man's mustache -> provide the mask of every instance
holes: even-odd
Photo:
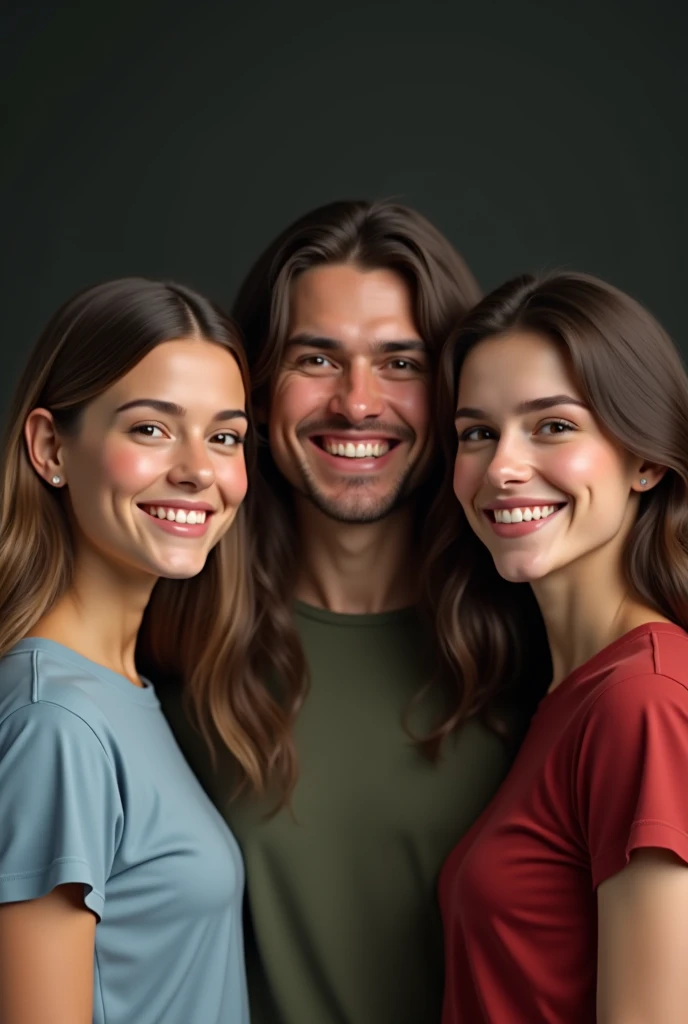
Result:
[[[338,434],[345,434],[366,436],[372,432],[376,434],[383,434],[388,438],[402,442],[414,442],[416,435],[410,428],[404,428],[397,425],[387,424],[380,420],[376,419],[372,422],[365,422],[354,424],[342,417],[316,420],[301,424],[296,433],[299,440],[315,435]]]

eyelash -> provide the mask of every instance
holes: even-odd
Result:
[[[557,435],[555,434],[575,431],[576,427],[571,423],[564,419],[552,418],[541,424],[538,433],[545,427],[556,425],[566,428],[564,430],[542,435],[550,437]],[[492,438],[482,438],[478,439],[469,437],[469,435],[478,431],[483,431],[487,433],[493,433],[491,428],[483,426],[474,426],[464,431],[459,437],[459,442],[471,442],[478,443],[484,440],[489,440]]]
[[[131,428],[130,433],[138,434],[155,440],[160,439],[144,431],[151,430],[157,430],[162,432],[164,429],[156,424],[139,424]],[[229,431],[220,431],[211,436],[218,437],[223,436],[232,439],[232,444],[222,444],[221,447],[231,448],[237,445],[243,445],[245,442],[245,438],[239,435]]]
[[[316,368],[321,368],[323,363],[319,364],[315,360],[320,360],[332,367],[334,366],[330,359],[323,355],[309,355],[304,356],[297,360],[297,365],[308,366],[313,366]],[[403,357],[398,357],[389,361],[386,365],[388,366],[393,363],[402,363],[406,364],[403,368],[396,367],[396,369],[403,371],[407,369],[417,371],[423,369],[420,365],[414,361]]]

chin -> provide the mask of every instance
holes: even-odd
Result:
[[[532,564],[520,562],[511,562],[507,561],[500,563],[495,561],[495,566],[500,576],[509,582],[516,583],[533,583],[547,575],[547,571]]]
[[[168,563],[156,565],[156,574],[161,578],[173,580],[181,580],[193,578],[201,572],[205,565],[206,559],[199,561],[182,561],[175,563]]]

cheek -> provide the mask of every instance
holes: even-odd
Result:
[[[613,453],[601,446],[573,446],[568,450],[563,447],[557,451],[553,449],[549,464],[548,475],[552,481],[560,484],[563,490],[584,487],[593,487],[602,483],[609,485],[618,479],[621,473],[621,468]]]
[[[270,408],[270,431],[282,432],[296,426],[306,419],[314,415],[322,415],[335,390],[335,381],[331,378],[307,378],[294,375],[285,377],[278,381],[271,397]]]
[[[144,448],[130,443],[122,443],[118,440],[107,442],[97,449],[80,453],[78,459],[68,466],[71,486],[81,484],[83,488],[91,490],[96,486],[112,491],[134,494],[154,481],[166,469],[161,464],[162,452]]]
[[[397,412],[408,423],[420,429],[427,428],[430,416],[429,403],[429,385],[427,381],[416,380],[403,383],[389,384],[383,391],[383,396],[388,405]]]
[[[216,471],[216,480],[227,504],[234,506],[239,506],[246,496],[248,485],[248,481],[245,461],[243,457],[234,456],[226,459],[225,464]]]
[[[158,477],[163,470],[161,466],[161,452],[156,452],[131,445],[113,445],[103,450],[100,461],[100,474],[103,482],[108,482],[114,490],[135,492]]]
[[[453,480],[454,493],[461,504],[465,507],[472,503],[480,488],[484,475],[483,469],[477,459],[458,454],[455,461]]]

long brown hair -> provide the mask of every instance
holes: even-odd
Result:
[[[250,392],[247,363],[238,332],[228,318],[208,300],[181,285],[128,277],[87,288],[66,302],[54,315],[32,350],[9,411],[2,452],[3,468],[0,490],[0,658],[29,631],[71,585],[74,565],[74,541],[62,492],[45,484],[31,466],[24,438],[24,425],[30,411],[38,406],[50,410],[61,433],[77,433],[84,408],[135,366],[148,352],[165,341],[193,336],[221,345],[232,354],[240,370],[247,398]],[[253,594],[245,510],[240,508],[231,529],[212,550],[201,574],[186,581],[159,580],[154,589],[140,633],[140,647],[153,671],[179,673],[183,677],[200,726],[206,738],[216,733],[234,753],[247,780],[260,789],[271,769],[279,739],[269,708],[261,697],[263,685],[253,671],[249,649],[253,626]],[[247,457],[250,478],[253,444],[249,430]]]
[[[517,330],[535,332],[563,346],[582,397],[606,433],[635,456],[669,468],[661,482],[641,497],[637,518],[625,544],[624,569],[630,590],[662,615],[688,629],[688,377],[673,342],[647,310],[630,297],[606,283],[584,274],[558,273],[539,278],[523,275],[492,292],[469,314],[443,351],[438,383],[438,412],[449,465],[457,452],[453,422],[461,367],[468,353],[483,340]],[[529,584],[507,583],[498,573],[489,552],[476,537],[452,492],[449,473],[432,515],[437,534],[429,565],[429,588],[442,638],[443,678],[452,696],[453,712],[438,732],[438,739],[468,714],[489,708],[492,697],[508,688],[524,708],[540,698],[550,681],[551,666],[544,625]]]
[[[297,276],[318,265],[350,263],[364,270],[388,269],[400,274],[410,287],[416,323],[433,357],[461,317],[480,297],[479,287],[463,260],[448,241],[421,215],[408,207],[393,202],[340,201],[315,209],[287,227],[261,255],[240,287],[232,312],[244,335],[251,371],[254,405],[259,409],[268,409],[270,389],[280,366],[289,326],[291,289]],[[257,535],[255,577],[258,614],[254,643],[265,677],[273,680],[276,688],[273,714],[284,728],[285,757],[289,758],[296,779],[296,756],[289,735],[307,688],[307,666],[291,613],[299,544],[294,521],[290,488],[275,466],[267,442],[259,445],[257,479],[250,498],[250,515]],[[441,475],[436,467],[419,498],[419,522]]]

